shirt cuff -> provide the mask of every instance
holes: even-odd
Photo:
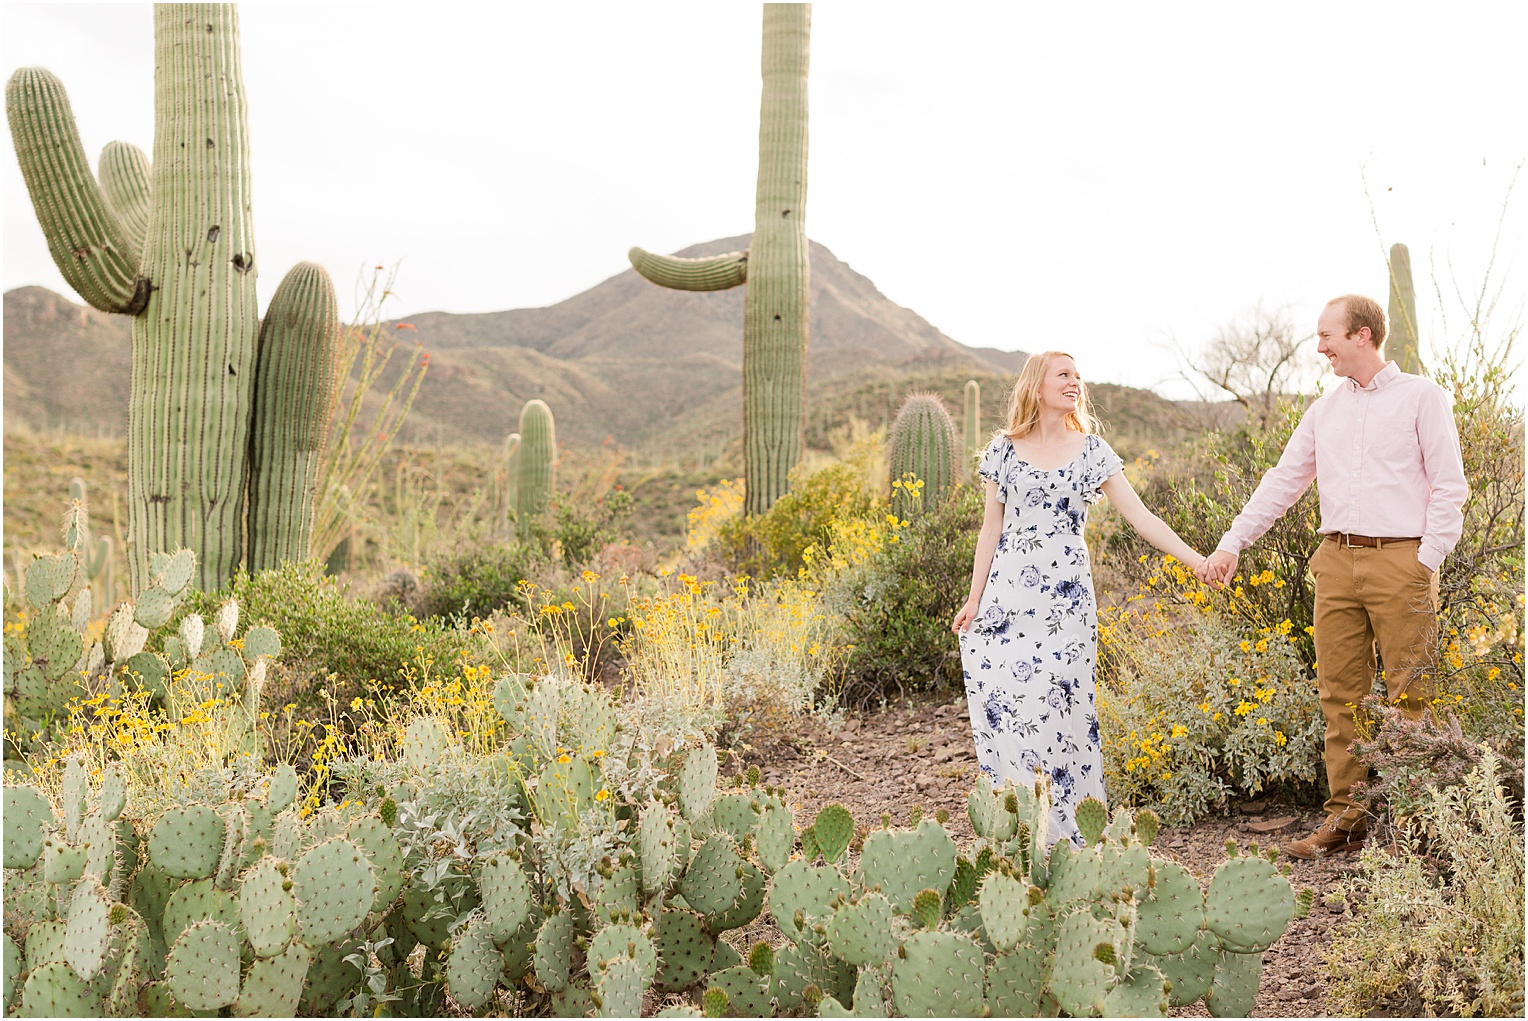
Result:
[[[1240,553],[1245,549],[1244,545],[1238,542],[1229,535],[1225,535],[1217,546],[1215,552],[1226,552],[1239,557]]]
[[[1434,573],[1438,571],[1448,552],[1424,545],[1418,548],[1417,558],[1420,563]]]

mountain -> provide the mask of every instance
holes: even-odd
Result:
[[[541,397],[554,408],[561,440],[577,445],[600,444],[608,435],[624,446],[717,444],[739,433],[744,288],[703,294],[662,289],[628,270],[551,307],[475,314],[427,312],[405,317],[432,360],[405,429],[404,440],[452,443],[496,443],[516,427],[519,409],[528,398]],[[130,362],[129,320],[83,308],[43,288],[27,287],[4,295],[4,381],[6,426],[115,436],[125,432]],[[873,283],[817,243],[812,243],[809,385],[813,395],[852,390],[873,382],[894,386],[901,377],[949,372],[1011,372],[1024,354],[965,347],[881,293]],[[698,244],[679,253],[690,258],[747,248],[747,235]]]

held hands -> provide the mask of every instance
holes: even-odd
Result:
[[[978,599],[968,598],[955,617],[952,623],[952,631],[958,634],[968,630],[976,615],[978,606]]]
[[[1238,555],[1224,550],[1217,550],[1204,560],[1194,569],[1196,577],[1202,582],[1218,589],[1223,588],[1229,579],[1234,576],[1239,559]]]

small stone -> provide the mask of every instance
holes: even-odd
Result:
[[[1286,829],[1293,825],[1299,818],[1295,816],[1282,816],[1267,820],[1251,822],[1245,827],[1252,832],[1268,834],[1278,832]]]
[[[1255,815],[1264,813],[1268,807],[1265,801],[1258,800],[1243,803],[1239,807],[1242,813],[1248,815]]]

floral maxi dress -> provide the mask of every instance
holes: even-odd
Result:
[[[999,435],[985,451],[978,474],[997,483],[997,497],[1004,505],[1003,528],[974,622],[960,637],[964,677],[980,769],[996,784],[1033,781],[1039,772],[1049,778],[1053,805],[1049,838],[1052,843],[1064,836],[1081,845],[1075,822],[1075,805],[1085,797],[1105,798],[1094,676],[1098,633],[1088,551],[1083,538],[1087,506],[1100,498],[1102,484],[1123,468],[1121,460],[1103,439],[1087,435],[1081,453],[1069,464],[1047,472],[1020,459],[1008,437]]]

